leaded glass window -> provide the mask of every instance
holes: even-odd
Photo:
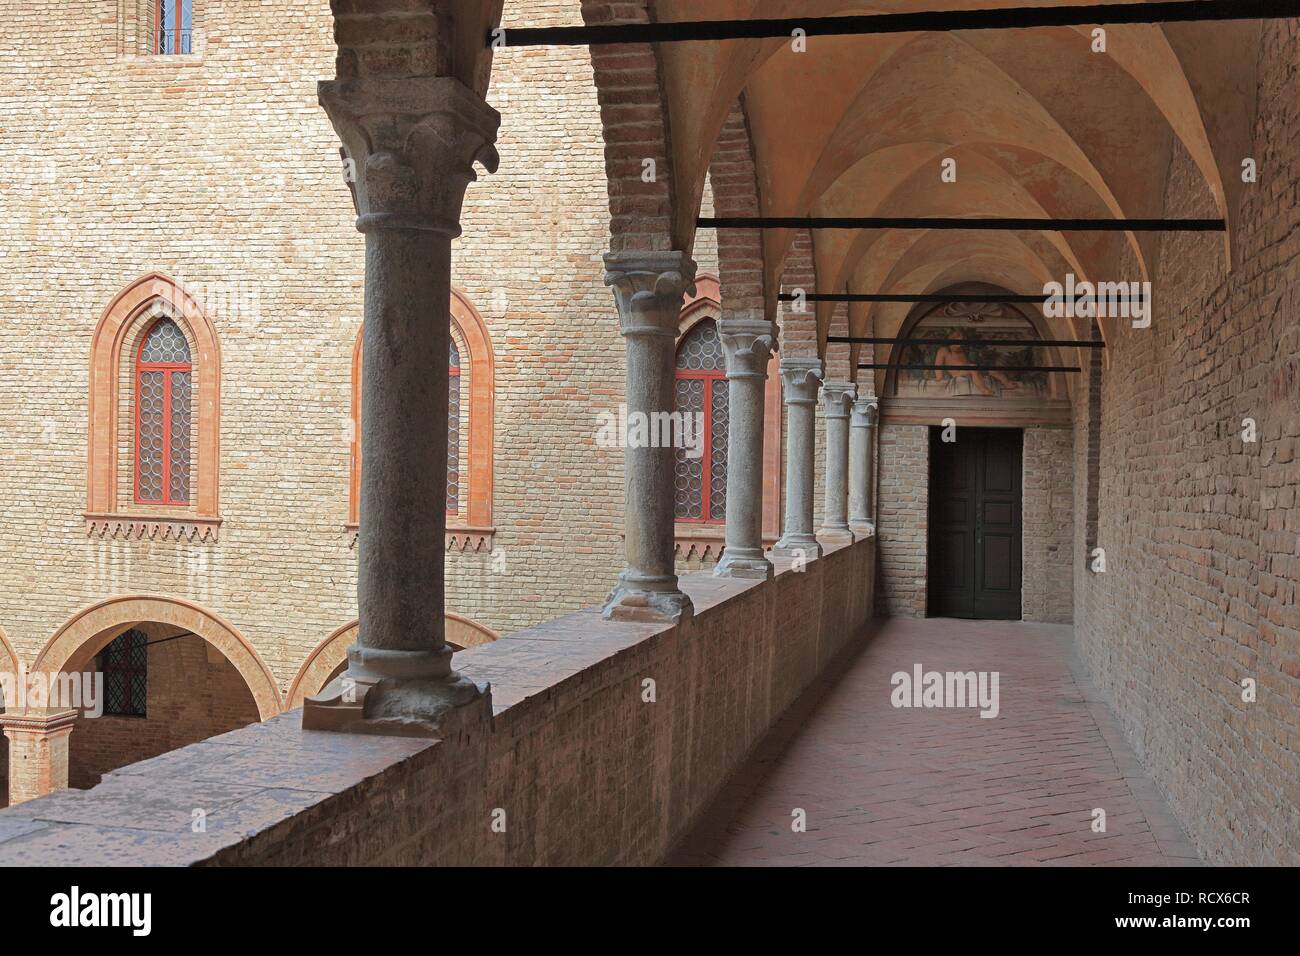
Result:
[[[104,711],[106,715],[146,717],[147,705],[147,683],[148,641],[144,632],[133,628],[118,636],[100,654],[100,667],[104,680]]]
[[[460,472],[461,363],[459,351],[454,338],[450,340],[449,363],[447,490],[446,511],[454,515],[459,509]]]
[[[147,333],[139,351],[136,374],[136,425],[135,496],[138,503],[170,505],[186,505],[190,500],[192,440],[192,369],[189,345],[179,327],[171,319],[160,319]]]
[[[678,521],[722,523],[725,519],[727,470],[728,396],[723,350],[714,320],[706,319],[696,324],[679,343],[676,366],[676,392],[677,410],[684,416],[690,415],[693,426],[702,424],[702,445],[697,441],[695,451],[689,448],[677,448],[676,456],[675,514]]]
[[[193,0],[156,0],[155,10],[156,40],[153,51],[158,54],[188,54],[192,52],[193,14]]]

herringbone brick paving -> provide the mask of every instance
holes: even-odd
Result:
[[[881,622],[864,649],[843,661],[781,721],[669,860],[674,865],[816,866],[837,865],[1196,865],[1197,854],[1073,656],[1070,627],[1009,622],[892,619]],[[1001,708],[996,718],[980,718],[978,708],[894,708],[891,703],[891,676],[920,663],[926,671],[998,671]],[[1106,810],[1106,832],[1093,832],[1093,809]],[[794,810],[807,812],[806,832],[793,831]]]

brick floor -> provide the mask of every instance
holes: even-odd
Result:
[[[1197,865],[1198,856],[1072,653],[1070,627],[1003,622],[893,619],[881,622],[867,646],[841,662],[784,717],[669,860],[673,865]],[[999,671],[1000,713],[995,719],[980,718],[977,708],[894,708],[891,675],[920,663],[926,671]],[[1106,810],[1106,832],[1092,832],[1093,808]],[[807,811],[807,832],[792,832],[794,809]]]

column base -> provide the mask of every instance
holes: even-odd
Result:
[[[428,654],[396,651],[379,651],[354,645],[349,651],[349,668],[317,694],[304,700],[302,729],[349,733],[436,738],[449,738],[491,719],[490,685],[477,683],[449,669],[451,649],[445,646]]]
[[[761,549],[753,548],[736,548],[726,547],[713,570],[713,575],[719,577],[741,578],[763,580],[770,580],[774,575],[774,568]]]
[[[771,552],[772,557],[791,559],[797,559],[801,558],[807,562],[823,557],[823,549],[815,536],[810,534],[786,535],[777,541]]]
[[[856,540],[862,540],[862,539],[875,536],[875,527],[873,523],[869,521],[855,521],[851,520],[849,527]]]
[[[602,612],[603,617],[608,620],[648,622],[653,623],[676,623],[693,618],[693,605],[689,597],[677,587],[678,582],[676,575],[658,578],[644,577],[625,570],[620,576],[619,582],[607,597]]]
[[[855,534],[848,525],[823,527],[818,533],[818,539],[831,544],[851,544],[855,542],[856,538]]]

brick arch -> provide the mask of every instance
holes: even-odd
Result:
[[[184,288],[165,274],[154,272],[138,278],[117,294],[98,321],[91,343],[88,403],[88,464],[86,520],[92,532],[213,537],[220,522],[219,507],[221,354],[215,327],[210,316]],[[143,324],[151,324],[155,315],[165,315],[178,323],[191,343],[197,406],[192,506],[165,518],[147,505],[122,508],[118,498],[122,364],[129,356],[129,343],[138,340]]]
[[[185,599],[156,595],[141,594],[109,598],[76,613],[56,631],[38,655],[31,671],[52,674],[83,667],[111,641],[126,630],[142,622],[156,622],[178,627],[205,640],[223,654],[239,672],[254,699],[261,720],[265,720],[283,711],[282,700],[272,673],[251,643],[229,622],[219,615]]]
[[[306,697],[319,692],[346,662],[348,649],[357,639],[359,620],[354,620],[330,633],[306,658],[295,676],[285,697],[287,710],[302,706]],[[446,611],[445,615],[447,640],[462,648],[477,646],[498,640],[500,635],[485,626],[454,612]]]
[[[464,525],[458,527],[450,514],[447,541],[462,549],[472,545],[475,550],[489,545],[493,535],[495,378],[495,356],[486,322],[465,293],[453,287],[450,310],[454,338],[462,353],[462,363],[467,353],[469,364],[469,395],[461,398],[469,404],[466,464]],[[348,525],[354,529],[359,523],[361,456],[361,404],[363,327],[357,331],[352,354],[351,428]]]
[[[0,627],[0,673],[18,674],[20,660],[2,627]],[[0,713],[4,710],[4,706],[0,704]]]
[[[735,102],[728,113],[715,145],[709,168],[716,217],[724,218],[759,217],[761,206],[753,146],[742,98]],[[777,302],[774,295],[769,302],[765,296],[763,231],[754,229],[717,231],[719,277],[729,316],[735,317],[775,319]]]
[[[688,250],[693,246],[694,227],[685,235],[674,235],[674,184],[667,98],[664,94],[660,65],[655,47],[649,44],[593,45],[591,57],[603,129],[610,214],[611,252]],[[588,25],[647,23],[653,20],[649,0],[582,0],[582,17]],[[656,166],[655,182],[642,181],[643,160],[654,159]]]

